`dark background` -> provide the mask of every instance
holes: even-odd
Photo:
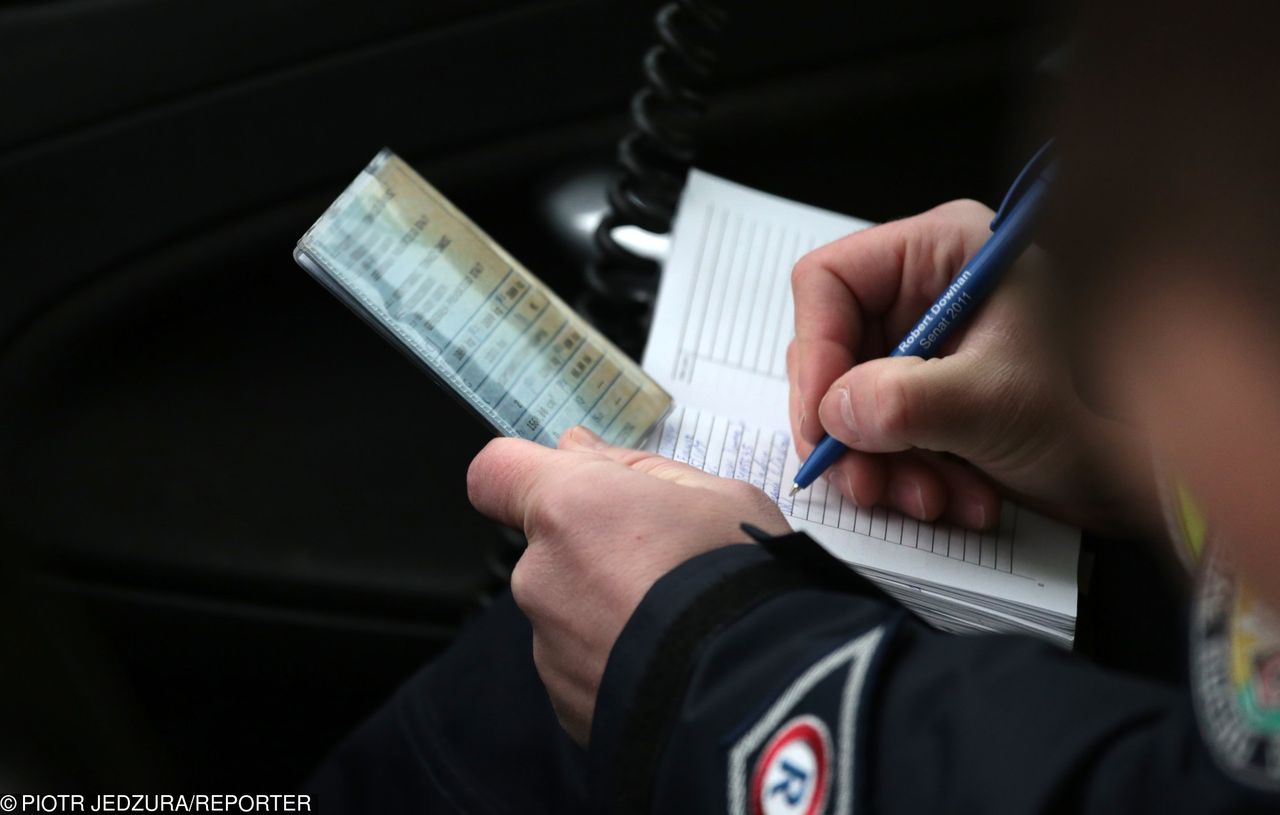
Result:
[[[570,298],[579,287],[583,259],[555,237],[544,207],[549,193],[580,171],[609,163],[652,31],[653,3],[618,0],[55,0],[0,4],[0,504],[4,775],[32,784],[185,789],[286,790],[393,687],[440,648],[501,581],[489,563],[503,551],[499,533],[466,505],[462,474],[486,433],[295,266],[289,253],[300,234],[381,146],[394,148],[534,271]],[[912,213],[953,197],[977,197],[992,206],[1043,133],[1053,90],[1035,68],[1062,37],[1056,16],[1033,3],[732,2],[699,166],[748,184],[877,221]]]

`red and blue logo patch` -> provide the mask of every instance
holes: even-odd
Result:
[[[727,754],[727,810],[730,815],[849,815],[854,811],[858,714],[870,666],[887,629],[878,626],[848,641],[811,664],[781,692],[770,707],[735,742]]]
[[[825,723],[813,716],[806,715],[793,718],[781,727],[766,745],[759,758],[751,781],[750,798],[752,815],[817,815],[825,810],[831,783],[830,769],[832,752],[831,739]]]

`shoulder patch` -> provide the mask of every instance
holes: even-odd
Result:
[[[831,739],[825,723],[813,716],[804,715],[791,720],[772,737],[757,761],[751,784],[750,797],[752,815],[816,815],[824,810],[830,787]]]
[[[1197,717],[1209,749],[1225,772],[1240,782],[1268,789],[1280,789],[1280,618],[1234,579],[1218,556],[1211,551],[1203,562],[1192,630],[1192,679]]]
[[[768,710],[730,749],[728,761],[728,810],[731,815],[847,815],[852,812],[855,730],[869,666],[885,633],[880,626],[848,642],[816,662],[788,686]]]

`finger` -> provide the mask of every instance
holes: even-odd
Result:
[[[831,382],[854,365],[856,348],[862,333],[861,308],[851,289],[820,260],[822,250],[816,250],[800,260],[793,271],[792,280],[796,334],[788,349],[788,371],[794,408],[793,437],[817,443],[823,432],[817,419],[816,407]]]
[[[558,465],[563,465],[565,454],[523,439],[499,438],[490,441],[472,461],[467,471],[467,492],[472,505],[483,514],[507,526],[522,528],[528,507],[529,495],[534,485]]]
[[[980,203],[963,200],[948,202],[922,214],[863,230],[815,250],[800,260],[793,274],[797,337],[805,340],[824,339],[836,342],[858,342],[863,320],[883,315],[889,318],[883,328],[892,333],[894,342],[915,323],[925,308],[932,303],[985,241],[992,212]],[[850,299],[858,307],[857,321],[850,324],[848,312]],[[846,289],[843,296],[837,294],[840,288]]]
[[[688,464],[675,461],[651,452],[609,445],[597,435],[585,427],[577,426],[562,434],[560,444],[561,450],[586,453],[623,464],[632,470],[688,486],[705,486],[708,480],[716,478]]]
[[[1002,498],[997,488],[987,477],[970,465],[943,455],[927,453],[917,453],[918,458],[930,467],[945,485],[946,506],[940,517],[945,521],[969,529],[982,531],[994,528],[998,525],[1002,502]]]
[[[996,389],[983,384],[991,380],[974,353],[959,353],[947,357],[928,360],[912,357],[875,359],[857,366],[836,381],[820,403],[819,414],[824,429],[850,447],[869,452],[896,452],[916,447],[973,457],[999,429],[989,427],[993,417],[1001,412]]]
[[[816,444],[810,442],[802,438],[794,437],[794,444],[801,462],[808,458],[816,447]]]
[[[883,456],[887,463],[887,480],[883,500],[884,504],[920,521],[930,522],[936,520],[948,505],[948,488],[946,483],[933,467],[916,455],[905,453]]]
[[[821,439],[823,433],[815,404],[812,409],[803,403],[797,375],[798,369],[797,354],[799,350],[795,339],[788,344],[787,357],[787,365],[789,384],[789,414],[793,441],[798,453],[802,459],[807,457]],[[806,426],[814,428],[805,432]]]
[[[742,517],[751,518],[760,528],[782,534],[789,532],[789,527],[777,507],[776,502],[761,489],[743,480],[711,474],[686,463],[678,462],[653,453],[607,446],[599,452],[607,458],[625,465],[632,471],[685,487],[704,490],[728,500],[738,511],[745,510],[749,513]],[[737,521],[732,526],[736,533]]]
[[[802,428],[806,420],[806,408],[801,397],[797,374],[798,370],[797,349],[796,339],[792,339],[788,344],[786,355],[786,366],[788,377],[788,410],[792,435],[798,450],[802,456],[806,455],[805,451],[801,449],[802,444],[807,440],[802,432]]]
[[[805,255],[793,268],[792,281],[796,335],[789,349],[789,367],[793,394],[798,402],[798,419],[794,431],[795,437],[815,442],[821,438],[821,430],[816,420],[816,412],[808,408],[817,405],[830,383],[855,363],[855,352],[862,334],[862,308],[852,288],[832,270],[826,261],[829,254],[855,236],[851,236]]]
[[[800,417],[796,430],[798,437],[815,444],[822,439],[823,432],[817,408],[831,383],[855,365],[855,356],[848,348],[824,340],[806,341],[798,338],[794,341],[797,364],[794,391],[798,397]]]
[[[829,469],[826,475],[829,481],[847,498],[859,507],[870,508],[881,502],[885,490],[887,473],[885,458],[879,455],[873,455],[851,450],[842,455]]]
[[[598,456],[611,447],[603,438],[585,426],[576,425],[563,432],[560,436],[557,445],[559,449],[567,451],[593,454]]]
[[[822,433],[809,418],[832,381],[859,361],[870,357],[869,348],[896,341],[943,290],[984,238],[991,211],[974,202],[960,201],[944,205],[921,215],[860,231],[811,252],[797,263],[792,276],[797,348],[794,353],[795,382],[804,416],[796,436],[816,442]],[[863,334],[871,321],[887,336],[874,342]]]

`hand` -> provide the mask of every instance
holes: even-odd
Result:
[[[788,350],[793,435],[801,457],[807,456],[825,431],[852,448],[827,474],[843,493],[860,506],[887,505],[923,521],[941,519],[973,529],[989,528],[998,521],[999,487],[1059,517],[1094,527],[1129,527],[1125,513],[1136,503],[1148,508],[1150,479],[1133,476],[1145,466],[1136,439],[1124,427],[1091,412],[1076,392],[1065,361],[1055,357],[1041,327],[1052,313],[1045,302],[1044,268],[1034,249],[1024,256],[968,324],[935,359],[884,358],[987,239],[992,212],[977,202],[955,201],[908,219],[866,229],[813,251],[798,262],[792,275],[796,336]],[[1118,464],[1143,485],[1135,492],[1102,476],[1116,470]]]
[[[596,696],[608,656],[627,619],[656,580],[695,554],[746,539],[739,526],[743,521],[779,535],[791,531],[775,505],[762,491],[742,482],[717,477],[653,454],[612,447],[580,426],[562,434],[559,451],[521,440],[505,438],[491,441],[473,461],[466,476],[471,504],[490,518],[525,532],[530,545],[512,572],[512,595],[533,626],[533,659],[563,726],[582,745],[588,740]]]

